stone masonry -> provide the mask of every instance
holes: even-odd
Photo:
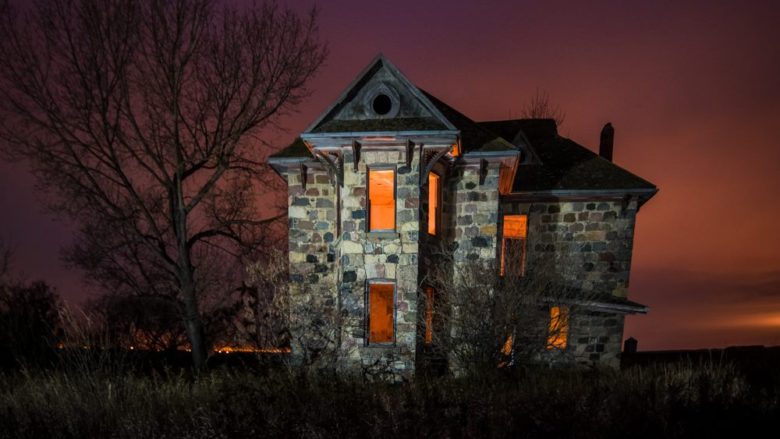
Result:
[[[506,201],[502,203],[503,214],[528,214],[528,276],[534,276],[533,267],[544,267],[547,276],[558,277],[556,281],[576,290],[581,300],[594,300],[605,296],[626,297],[631,263],[634,227],[637,210],[636,201],[550,201],[538,202]],[[568,343],[563,353],[557,350],[546,353],[546,361],[554,363],[600,364],[614,367],[618,366],[623,332],[623,314],[601,312],[572,305],[570,313]],[[541,261],[546,259],[554,261],[553,268]]]
[[[607,123],[598,154],[559,135],[553,120],[533,119],[475,122],[432,95],[415,87],[393,64],[380,54],[362,71],[345,92],[290,145],[268,159],[271,165],[288,183],[289,267],[289,329],[292,361],[299,364],[332,369],[376,379],[396,381],[413,379],[418,368],[444,363],[453,374],[462,369],[451,356],[425,341],[426,318],[433,318],[433,330],[452,340],[457,327],[436,328],[436,319],[457,316],[452,309],[436,309],[437,298],[431,315],[426,312],[426,294],[445,294],[450,285],[458,285],[458,275],[474,265],[500,267],[505,215],[527,214],[527,230],[513,221],[513,240],[525,239],[524,246],[511,247],[514,261],[524,261],[520,288],[533,288],[542,295],[533,297],[543,325],[511,335],[515,342],[539,344],[535,360],[551,365],[619,366],[625,314],[647,313],[647,307],[627,300],[636,216],[640,207],[658,191],[654,185],[612,163],[614,128]],[[369,232],[368,176],[371,169],[395,170],[395,229]],[[440,176],[439,222],[435,236],[428,233],[428,171]],[[548,335],[552,306],[558,306],[569,316],[563,343],[545,343],[537,333]],[[425,284],[435,268],[453,283],[437,286],[438,291]],[[495,278],[485,283],[509,290],[505,279]],[[376,179],[386,200],[390,200],[389,184]],[[386,204],[378,203],[377,212],[391,212]],[[527,286],[538,278],[545,287]]]

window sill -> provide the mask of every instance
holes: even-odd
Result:
[[[383,239],[400,239],[400,233],[393,231],[374,231],[370,232],[367,232],[366,235],[367,238]]]
[[[394,342],[388,342],[386,343],[375,343],[365,344],[363,347],[367,349],[385,349],[383,350],[393,349],[398,347],[396,343]]]

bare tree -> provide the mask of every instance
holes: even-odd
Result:
[[[243,270],[238,263],[249,257],[267,237],[267,226],[283,214],[266,208],[270,177],[262,163],[270,148],[258,138],[309,95],[306,85],[326,57],[325,47],[318,41],[316,13],[302,17],[273,3],[241,9],[217,8],[210,0],[58,0],[39,3],[22,15],[3,3],[0,19],[0,84],[2,120],[0,131],[8,157],[28,160],[43,187],[51,193],[51,208],[79,222],[81,229],[68,260],[87,270],[91,279],[105,288],[171,296],[182,300],[181,316],[190,341],[195,367],[204,367],[208,351],[202,316],[207,298],[227,295],[240,280]]]
[[[536,89],[535,93],[527,103],[522,108],[519,115],[523,118],[536,119],[553,119],[559,127],[564,124],[565,114],[558,105],[553,105],[548,92],[544,90]]]
[[[598,298],[598,293],[582,291],[568,280],[572,266],[564,254],[555,252],[530,258],[522,274],[506,271],[503,276],[497,263],[482,263],[456,264],[451,251],[443,249],[436,253],[436,264],[431,267],[427,276],[422,281],[424,286],[431,286],[436,292],[433,302],[434,317],[430,320],[420,319],[420,333],[425,335],[426,325],[432,324],[431,340],[426,349],[431,358],[448,358],[451,368],[459,373],[481,374],[507,365],[556,362],[569,329],[568,319],[571,311],[580,303],[587,303]]]
[[[271,249],[261,259],[246,267],[247,275],[246,284],[241,288],[235,311],[226,313],[225,338],[222,342],[224,348],[228,349],[242,347],[255,350],[286,349],[290,344],[288,326],[289,321],[288,266],[287,254],[278,249]]]

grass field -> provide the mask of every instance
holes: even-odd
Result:
[[[295,373],[281,365],[266,368],[220,367],[194,377],[184,370],[141,372],[125,367],[79,364],[52,370],[28,369],[3,372],[0,376],[0,437],[91,438],[156,438],[285,437],[614,437],[738,437],[766,428],[776,432],[780,423],[779,386],[776,379],[751,381],[729,364],[707,363],[699,365],[687,364],[634,367],[625,371],[597,370],[520,370],[507,374],[487,374],[482,377],[422,379],[407,384],[393,385]]]

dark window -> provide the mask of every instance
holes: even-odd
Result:
[[[379,94],[373,99],[372,104],[373,109],[375,113],[379,115],[383,115],[387,114],[391,111],[392,107],[392,101],[390,97],[384,94]]]

